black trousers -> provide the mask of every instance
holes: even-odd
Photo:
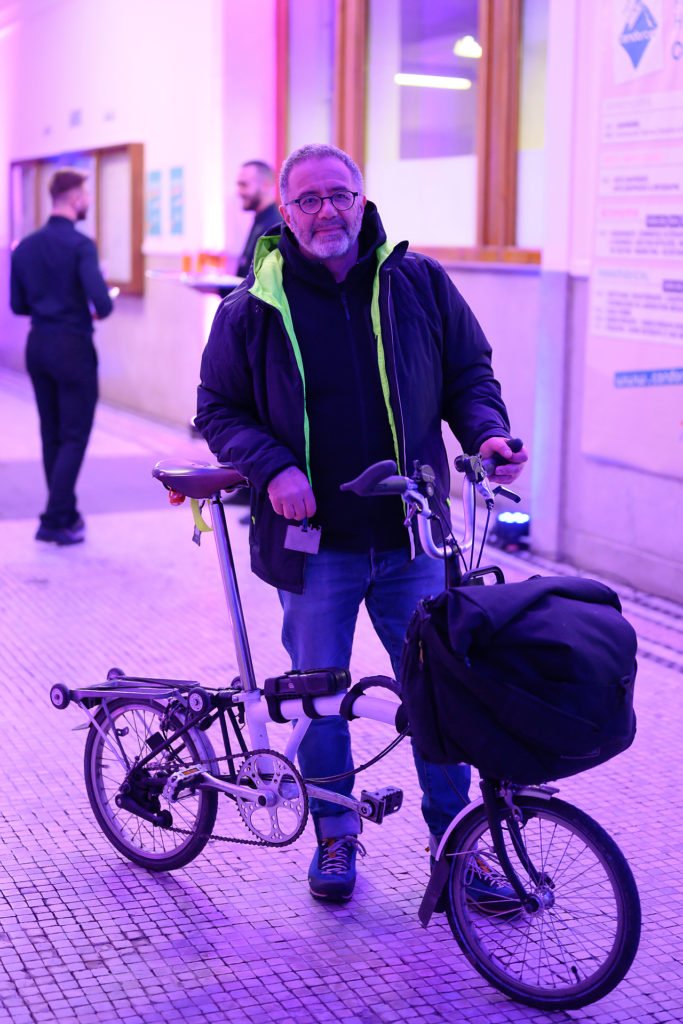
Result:
[[[92,428],[98,395],[97,358],[91,336],[33,328],[27,339],[26,364],[33,386],[39,414],[44,468],[48,489],[48,502],[40,520],[51,529],[72,526],[78,518],[75,488]]]

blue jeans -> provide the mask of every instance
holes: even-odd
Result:
[[[372,623],[391,660],[393,672],[397,676],[405,633],[411,615],[421,598],[442,591],[444,584],[444,565],[422,554],[412,561],[407,551],[356,553],[324,551],[307,558],[303,594],[278,591],[284,614],[282,639],[294,669],[349,667],[355,626],[361,602],[365,602]],[[426,762],[413,747],[413,753],[422,794],[422,812],[431,834],[439,837],[468,800],[470,767],[462,764],[447,766]],[[298,758],[304,778],[328,777],[351,770],[353,766],[348,722],[338,716],[312,721],[299,749]],[[361,824],[356,813],[325,801],[311,800],[311,810],[319,839],[359,833]],[[353,788],[353,777],[324,786],[341,794],[350,795]]]

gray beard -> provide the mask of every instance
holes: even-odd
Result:
[[[349,234],[344,231],[344,234],[337,238],[322,238],[313,236],[310,245],[310,251],[316,256],[321,259],[340,257],[347,253],[355,240],[351,238]]]
[[[344,256],[355,243],[359,235],[363,216],[363,208],[359,206],[355,207],[356,217],[352,224],[340,226],[339,231],[343,232],[339,237],[327,238],[313,235],[308,246],[309,251],[320,259],[338,258]]]

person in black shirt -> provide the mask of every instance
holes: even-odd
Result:
[[[245,162],[241,167],[237,181],[237,190],[244,210],[253,211],[255,215],[253,223],[235,272],[237,276],[246,277],[251,265],[257,240],[280,222],[280,213],[274,200],[275,192],[275,176],[272,168],[264,161],[253,160]]]
[[[103,319],[113,311],[112,301],[98,264],[95,242],[76,230],[76,222],[85,219],[89,202],[85,172],[63,167],[55,172],[48,187],[53,201],[52,213],[44,227],[23,239],[12,253],[10,295],[12,312],[32,317],[27,343],[26,363],[35,394],[39,414],[44,468],[49,494],[35,539],[65,545],[81,542],[85,536],[85,524],[77,509],[75,487],[91,431],[98,394],[97,357],[93,342],[93,317]]]

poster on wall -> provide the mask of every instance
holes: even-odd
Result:
[[[161,171],[154,170],[147,173],[146,204],[146,233],[150,236],[161,236]]]
[[[182,235],[184,232],[184,197],[183,168],[179,167],[170,168],[170,189],[169,193],[170,209],[170,233],[173,235]]]
[[[601,6],[602,72],[599,115],[598,170],[595,210],[595,244],[590,296],[582,444],[585,453],[683,480],[683,0],[609,0]]]

